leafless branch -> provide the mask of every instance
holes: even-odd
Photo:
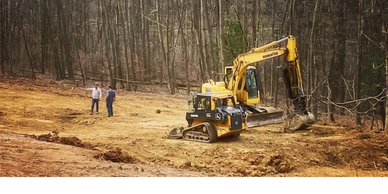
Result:
[[[371,96],[363,98],[357,99],[356,100],[355,93],[355,82],[353,79],[352,84],[353,88],[349,88],[349,83],[344,79],[346,78],[342,77],[345,87],[346,90],[350,92],[347,94],[349,94],[352,100],[349,100],[345,102],[336,102],[332,101],[331,96],[332,92],[329,86],[325,86],[328,92],[326,96],[320,96],[314,95],[314,94],[317,89],[318,88],[322,86],[327,82],[327,78],[321,81],[312,91],[310,98],[312,98],[316,99],[316,104],[310,104],[310,108],[319,104],[333,105],[337,110],[341,109],[345,110],[348,114],[353,115],[357,113],[361,115],[366,115],[377,110],[378,103],[384,102],[386,97],[385,94],[387,88],[380,86],[374,86],[377,87],[382,87],[382,91],[380,91],[380,93],[375,96]],[[369,103],[368,109],[363,111],[358,111],[357,108],[364,103]],[[353,92],[352,92],[348,90],[352,89]]]
[[[323,80],[312,89],[311,94],[314,94],[318,88],[324,84],[327,80],[328,77],[326,76]]]
[[[318,97],[313,97],[315,98],[322,103],[327,104],[331,104],[338,108],[346,110],[350,115],[354,115],[355,111],[356,112],[360,114],[366,114],[372,111],[376,111],[376,105],[381,102],[385,101],[386,96],[384,95],[386,91],[386,87],[377,95],[359,99],[357,99],[345,102],[339,102],[341,103],[331,101],[329,97],[322,96]],[[356,111],[356,110],[359,105],[363,103],[363,102],[367,102],[371,105],[369,109],[361,112]],[[327,88],[329,93],[328,96],[330,96],[331,92],[330,88]]]
[[[351,96],[354,100],[355,96],[352,96],[351,92],[349,90],[349,86],[346,80],[342,75],[341,77],[343,81],[345,86],[346,86],[346,90],[344,91],[347,91],[349,95],[350,96]],[[352,90],[354,93],[354,84],[353,85],[353,90]],[[354,81],[353,79],[353,82],[351,83],[354,83]]]
[[[385,49],[383,45],[381,44],[379,44],[375,41],[370,38],[365,34],[361,34],[366,38],[374,45],[381,50],[385,52]]]
[[[154,20],[152,20],[152,19],[148,17],[143,14],[141,14],[141,16],[152,22],[153,22],[161,26],[166,28],[168,26],[165,26],[165,25],[158,22]]]

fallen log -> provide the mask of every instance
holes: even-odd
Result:
[[[164,82],[161,83],[157,81],[149,82],[138,81],[128,80],[118,78],[114,78],[115,80],[122,81],[129,83],[137,84],[142,85],[168,85],[168,83]],[[187,85],[188,84],[181,83],[177,83],[176,86],[182,88],[187,87]],[[197,85],[189,84],[188,86],[191,87],[200,87]]]

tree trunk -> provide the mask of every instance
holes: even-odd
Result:
[[[7,5],[6,4],[6,0],[1,0],[0,3],[2,9],[0,12],[1,13],[0,18],[1,18],[0,23],[0,28],[1,32],[0,37],[1,35],[1,71],[4,75],[5,71],[5,63],[7,51],[6,52],[7,47],[6,42],[6,27],[7,19],[5,18],[8,18],[5,10]]]
[[[22,29],[22,30],[24,41],[25,48],[27,56],[29,61],[31,72],[31,77],[32,79],[36,79],[35,73],[34,70],[34,63],[29,49],[28,42],[30,41],[26,36],[25,29]]]
[[[252,17],[252,33],[251,48],[257,47],[257,6],[258,2],[257,1],[259,0],[253,0],[253,4]]]
[[[294,24],[295,20],[294,18],[295,16],[295,6],[296,0],[291,0],[291,2],[289,6],[290,6],[290,16],[289,29],[288,34],[294,34],[294,28],[295,28],[293,24]]]
[[[345,102],[345,94],[346,90],[345,85],[343,78],[345,77],[344,73],[345,65],[346,42],[346,2],[345,0],[343,1],[339,1],[339,6],[338,11],[339,15],[338,22],[338,32],[337,37],[338,35],[338,41],[339,45],[337,54],[339,75],[338,86],[338,100],[341,104]],[[341,115],[344,115],[344,109],[340,109]]]
[[[201,1],[195,0],[193,0],[193,4],[194,22],[194,26],[196,38],[197,45],[199,50],[198,50],[200,57],[199,69],[200,69],[201,83],[204,83],[205,79],[205,75],[207,71],[206,66],[206,59],[204,51],[205,50],[204,48],[202,36],[202,22],[201,12],[201,8],[200,10],[202,0]]]
[[[220,68],[220,69],[222,73],[225,67],[224,61],[223,46],[223,32],[222,34],[223,22],[222,11],[223,9],[222,4],[222,0],[218,0],[218,32],[219,30],[218,39],[219,52]]]
[[[388,90],[385,90],[386,95],[385,100],[385,104],[384,102],[385,108],[385,114],[382,119],[386,121],[382,123],[385,125],[383,127],[384,130],[388,129],[388,116],[387,118],[388,112]],[[388,86],[388,34],[385,35],[387,36],[386,43],[386,47],[385,60],[386,76],[385,75],[386,82],[386,86]],[[388,30],[388,26],[386,26],[386,30]]]
[[[71,41],[70,37],[71,37],[73,32],[69,29],[67,27],[66,20],[64,17],[65,15],[63,11],[63,6],[61,1],[57,0],[56,3],[57,3],[58,15],[58,21],[61,28],[59,32],[61,35],[61,39],[60,39],[62,47],[64,54],[68,76],[68,78],[73,80],[74,78],[73,66],[73,62],[71,54],[71,49],[70,44],[71,46]]]
[[[49,16],[48,15],[47,4],[47,0],[42,0],[41,5],[41,74],[45,74],[46,59],[47,53],[47,48],[46,46],[48,41],[47,41],[49,33],[48,32],[48,25],[47,21]]]
[[[385,35],[385,44],[383,43],[381,44],[386,46],[384,46],[385,52],[385,89],[386,89],[384,93],[385,95],[385,102],[383,103],[385,107],[385,111],[381,114],[384,114],[380,116],[382,116],[383,130],[387,131],[388,127],[388,89],[387,91],[388,83],[388,19],[388,15],[387,10],[388,12],[387,2],[385,2],[385,7],[381,7],[380,9],[382,21],[382,31],[386,33],[383,34],[384,37]]]
[[[330,64],[330,68],[328,78],[329,76],[328,83],[328,88],[330,91],[328,97],[329,98],[331,102],[336,102],[337,98],[336,99],[337,93],[336,94],[337,89],[338,85],[337,86],[335,80],[339,78],[335,76],[337,71],[336,69],[335,58],[336,51],[334,47],[333,51],[334,50]],[[328,109],[329,107],[328,113],[330,122],[335,123],[334,113],[335,109],[335,107],[333,104],[329,104]]]
[[[121,79],[124,79],[122,67],[123,65],[121,55],[121,44],[120,22],[120,14],[119,7],[121,6],[118,1],[115,6],[115,16],[116,22],[114,26],[115,40],[114,38],[115,44],[115,53],[116,61],[115,72],[114,77],[116,78],[117,76]],[[120,87],[122,87],[124,86],[124,82],[122,81],[120,81]],[[115,83],[115,87],[116,89],[116,84],[118,83]],[[117,82],[117,81],[115,78],[115,82]]]
[[[384,106],[385,104],[385,115],[382,115],[382,120],[384,120],[383,124],[383,128],[384,130],[388,129],[388,96],[388,90],[385,90],[385,101]],[[385,33],[386,38],[385,39],[385,68],[386,70],[385,75],[386,87],[387,89],[388,83],[388,33]],[[383,28],[385,28],[385,32],[388,32],[388,22],[387,18],[385,18],[386,20],[384,25],[383,23]],[[386,13],[385,14],[386,16]]]
[[[318,8],[319,0],[316,0],[315,4],[314,13],[313,11],[312,26],[310,31],[309,50],[309,61],[307,65],[309,66],[309,72],[306,72],[310,75],[309,78],[310,78],[309,85],[307,91],[307,93],[312,95],[312,86],[316,84],[313,84],[313,78],[316,78],[316,76],[313,76],[313,69],[312,71],[314,64],[314,46],[313,48],[314,42],[314,31],[315,27],[316,13]],[[317,114],[318,110],[317,106],[314,106],[314,115],[315,119],[317,118]],[[313,97],[311,100],[311,104],[315,104],[315,100]],[[315,67],[314,69],[316,69]]]
[[[128,26],[128,22],[129,22],[128,18],[128,14],[125,14],[126,13],[121,9],[120,8],[123,6],[119,6],[120,11],[121,11],[122,26],[123,36],[124,54],[125,63],[126,71],[126,82],[127,80],[126,90],[131,91],[131,85],[128,81],[130,80],[130,73],[131,73],[129,65],[129,59],[128,46],[127,31],[126,26]],[[128,5],[126,0],[124,4],[125,10],[128,10]],[[125,17],[124,17],[124,13],[125,15]],[[126,19],[124,21],[124,18]]]
[[[126,8],[126,13],[128,29],[127,34],[128,32],[128,41],[130,45],[129,50],[131,59],[130,62],[131,62],[130,67],[133,81],[137,81],[137,76],[135,67],[136,61],[135,57],[136,55],[137,50],[136,47],[135,28],[136,25],[135,22],[134,14],[130,14],[133,13],[135,13],[135,6],[133,2],[129,2],[131,3],[128,3],[129,8]],[[137,86],[135,84],[133,89],[136,91],[137,90]]]
[[[105,55],[107,63],[108,70],[110,81],[111,83],[114,79],[114,76],[112,68],[112,66],[110,58],[110,52],[109,54],[110,47],[112,47],[114,46],[109,43],[113,43],[108,41],[114,39],[110,36],[114,35],[111,32],[110,34],[112,26],[110,24],[108,16],[108,8],[105,1],[103,0],[101,0],[102,20],[102,30],[104,35],[105,45]],[[114,88],[113,85],[112,88]]]
[[[357,69],[356,80],[355,98],[358,99],[359,99],[361,95],[360,93],[362,81],[361,77],[362,73],[361,74],[362,68],[361,69],[362,53],[362,41],[361,37],[363,33],[364,24],[363,22],[362,11],[363,13],[362,5],[362,1],[364,0],[359,0],[359,4],[358,23],[357,44],[357,65],[356,63]],[[359,105],[356,109],[356,125],[360,125],[362,124],[360,114],[360,107]]]
[[[159,44],[161,52],[163,59],[163,64],[161,64],[161,70],[160,68],[161,73],[160,78],[160,83],[164,82],[163,81],[163,72],[164,68],[162,67],[168,67],[167,64],[167,52],[164,45],[165,45],[163,37],[163,31],[161,27],[162,27],[160,21],[161,23],[161,17],[162,17],[160,5],[160,0],[157,0],[156,3],[156,8],[158,12],[157,15],[157,21],[158,25],[157,26],[158,32]]]
[[[185,29],[185,25],[183,24],[182,23],[187,20],[188,16],[186,4],[183,3],[184,0],[180,1],[182,2],[183,9],[182,14],[182,18],[185,18],[180,20],[180,24],[181,28],[180,27],[182,41],[183,47],[183,49],[181,49],[183,58],[184,58],[185,75],[186,91],[186,95],[189,96],[190,94],[190,85],[189,68],[188,49],[187,43],[187,39]]]
[[[269,92],[272,98],[270,100],[273,105],[274,102],[274,97],[273,99],[276,84],[274,79],[275,75],[275,68],[276,63],[275,62],[275,58],[273,58],[272,60],[271,58],[270,71],[270,90]],[[272,19],[271,29],[272,37],[273,40],[276,40],[275,25],[275,19]],[[272,2],[272,18],[276,18],[276,1],[274,0]]]
[[[208,42],[206,39],[207,39],[205,35],[205,47],[207,49],[206,53],[208,53],[208,55],[207,59],[209,73],[212,73],[209,71],[217,71],[217,69],[216,65],[217,65],[215,57],[214,49],[212,48],[213,44],[212,40],[213,41],[214,40],[213,35],[213,31],[211,21],[209,18],[211,16],[211,12],[209,10],[208,5],[210,1],[205,1],[203,4],[203,12],[202,16],[205,17],[205,20],[207,24],[207,32]],[[208,45],[207,47],[206,45],[207,43]]]

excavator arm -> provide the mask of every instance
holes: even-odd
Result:
[[[264,61],[273,58],[285,55],[286,66],[284,70],[285,70],[287,74],[286,81],[286,85],[288,85],[287,92],[288,96],[292,99],[296,97],[299,93],[298,89],[302,87],[302,79],[300,70],[298,57],[296,45],[296,39],[291,35],[287,37],[282,39],[257,48],[252,49],[251,51],[240,55],[234,60],[233,65],[232,76],[228,84],[228,89],[233,92],[236,96],[240,93],[243,88],[240,83],[243,79],[246,71],[249,66],[254,66],[256,62]],[[269,48],[285,41],[287,41],[287,46],[283,48]],[[242,101],[242,99],[235,99],[238,101]]]

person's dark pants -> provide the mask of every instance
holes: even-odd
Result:
[[[106,105],[108,113],[108,116],[113,116],[113,108],[112,103],[107,102]]]
[[[95,103],[96,105],[96,113],[98,113],[99,107],[99,99],[92,99],[91,113],[93,113],[94,107]]]

